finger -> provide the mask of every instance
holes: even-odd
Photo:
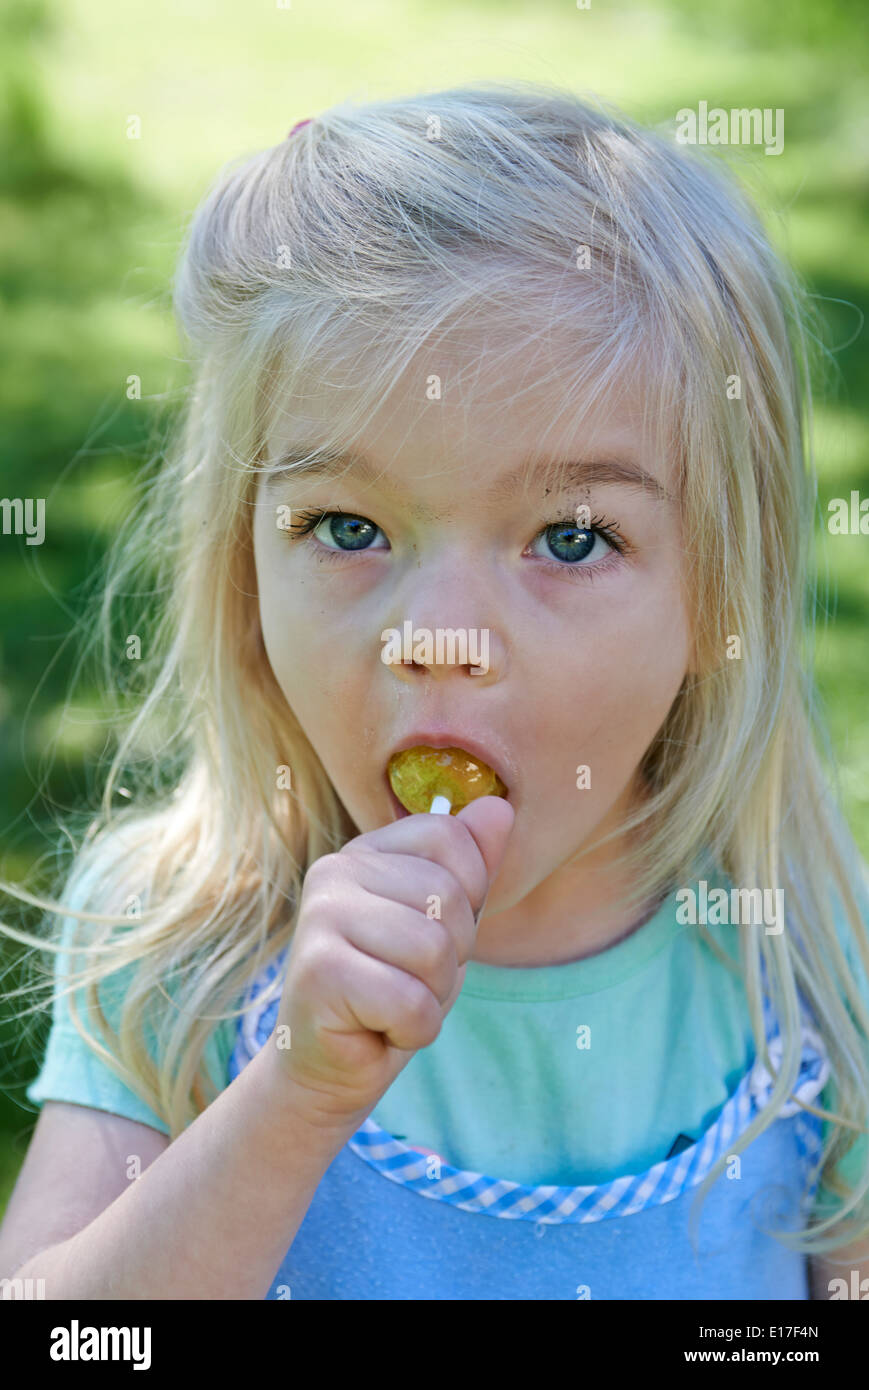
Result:
[[[418,977],[356,950],[341,954],[332,973],[332,985],[341,1001],[340,1012],[326,1030],[343,1033],[362,1030],[382,1033],[391,1045],[402,1051],[414,1051],[431,1043],[437,1035],[444,1016],[442,1006],[429,988]]]
[[[359,913],[345,928],[345,937],[354,948],[416,977],[429,988],[441,1004],[445,1003],[453,989],[459,963],[453,935],[444,923],[435,917],[430,918],[396,902],[379,899],[376,912]],[[464,915],[473,934],[474,926],[470,906],[465,899]]]
[[[339,856],[374,851],[412,856],[440,866],[454,875],[467,895],[474,912],[479,910],[488,890],[489,876],[486,862],[469,826],[464,825],[457,817],[421,813],[403,818],[371,832],[359,836],[342,847]]]
[[[457,960],[461,964],[470,958],[476,937],[476,915],[465,889],[454,874],[431,860],[370,850],[361,850],[348,859],[355,881],[367,891],[378,897],[384,905],[389,902],[420,914],[423,920],[441,922],[452,938]],[[349,937],[355,923],[362,920],[362,914],[355,912],[346,918],[345,934]],[[377,916],[375,912],[370,914],[376,930]]]
[[[509,801],[502,797],[486,796],[472,801],[457,815],[456,820],[470,832],[485,862],[490,886],[497,873],[503,858],[515,820],[515,812]]]

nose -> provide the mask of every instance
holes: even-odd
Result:
[[[405,573],[393,595],[385,620],[392,625],[381,630],[381,658],[394,680],[402,684],[460,679],[482,687],[499,681],[506,671],[508,651],[501,618],[491,596],[499,591],[496,577],[479,563],[479,556],[469,556],[460,545],[448,544],[439,548],[429,565],[416,567]]]
[[[386,629],[381,634],[381,658],[397,681],[411,683],[421,678],[441,680],[462,677],[480,685],[490,684],[502,677],[505,667],[506,647],[500,635],[490,626],[428,626],[406,618],[399,627]]]

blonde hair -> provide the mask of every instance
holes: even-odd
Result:
[[[480,326],[488,312],[502,331],[486,340],[486,366],[500,363],[498,342],[551,352],[550,378],[571,419],[632,373],[647,372],[646,415],[677,461],[696,656],[676,700],[641,765],[647,794],[622,829],[639,832],[630,851],[639,903],[687,882],[706,850],[735,885],[784,888],[789,922],[781,936],[740,931],[740,960],[757,1052],[771,1072],[761,1006],[761,961],[765,961],[784,1050],[770,1101],[731,1150],[738,1154],[773,1121],[795,1085],[801,1055],[798,989],[810,1004],[829,1055],[841,1112],[807,1108],[836,1122],[823,1153],[823,1174],[841,1201],[823,1222],[776,1238],[816,1254],[843,1242],[829,1232],[869,1191],[869,1160],[851,1195],[832,1170],[867,1124],[869,1020],[842,945],[869,969],[869,942],[855,888],[863,864],[834,802],[814,740],[821,730],[801,648],[816,495],[809,437],[811,398],[805,294],[774,252],[749,201],[713,159],[544,85],[481,83],[459,89],[330,109],[277,145],[228,164],[195,212],[179,265],[174,299],[196,372],[181,428],[112,553],[100,614],[106,687],[118,680],[110,614],[127,581],[144,570],[163,604],[156,629],[144,623],[143,697],[108,768],[101,805],[76,862],[72,880],[92,872],[92,913],[6,885],[4,890],[44,910],[93,924],[88,968],[75,978],[101,1022],[96,986],[111,971],[134,968],[110,1049],[78,1028],[99,1055],[163,1117],[174,1139],[213,1096],[201,1057],[215,1018],[235,1017],[250,977],[289,943],[306,867],[357,833],[276,682],[261,640],[252,545],[252,504],[258,479],[270,469],[264,446],[281,401],[303,398],[305,382],[328,379],[336,406],[321,448],[346,449],[422,347],[434,351],[441,333]],[[160,1055],[154,1063],[143,1044],[143,1020],[176,976],[182,983],[174,1011],[164,1010]],[[153,774],[155,727],[165,783],[131,792],[137,758]],[[10,939],[57,952],[57,943],[5,926]],[[130,894],[149,905],[138,919],[122,910]],[[725,660],[728,637],[739,634],[744,658]],[[840,937],[833,900],[837,895],[850,931]],[[727,1163],[723,1155],[697,1193],[702,1196]],[[293,788],[278,789],[277,769],[289,765]],[[847,1238],[869,1231],[865,1210]]]

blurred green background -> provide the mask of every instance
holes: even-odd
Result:
[[[98,796],[95,760],[107,750],[100,692],[87,672],[71,689],[79,650],[72,624],[98,577],[105,546],[133,505],[134,481],[153,442],[155,421],[169,421],[187,381],[170,314],[170,282],[185,221],[223,162],[280,140],[294,122],[345,98],[378,98],[486,78],[544,80],[600,97],[644,123],[672,127],[682,106],[784,108],[784,151],[778,158],[751,147],[723,151],[770,214],[771,234],[816,293],[830,365],[816,416],[821,515],[830,497],[869,496],[869,352],[863,318],[869,286],[867,23],[864,0],[837,3],[667,0],[648,4],[595,0],[584,10],[563,0],[351,3],[203,0],[47,3],[8,0],[0,15],[0,291],[0,389],[5,442],[0,461],[0,496],[46,498],[45,544],[29,547],[22,536],[0,535],[0,876],[47,887],[58,818]],[[828,535],[818,524],[818,555],[830,592],[818,619],[818,679],[837,756],[846,808],[861,849],[869,857],[869,720],[865,715],[869,537]],[[47,1030],[0,1019],[0,1213],[4,1208],[36,1120],[23,1098]],[[0,945],[2,989],[18,980],[12,951]],[[127,400],[126,381],[141,377],[141,400]],[[141,119],[141,138],[127,138],[129,117]]]

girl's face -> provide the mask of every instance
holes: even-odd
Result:
[[[381,408],[353,452],[368,464],[258,484],[254,527],[255,558],[264,645],[277,681],[359,831],[373,830],[402,814],[387,782],[386,765],[396,749],[430,741],[468,747],[493,765],[507,784],[516,820],[485,916],[511,909],[535,894],[540,903],[577,893],[578,881],[566,862],[634,803],[638,767],[679,690],[690,661],[690,628],[683,596],[679,514],[672,461],[655,456],[640,428],[642,397],[625,389],[586,415],[580,433],[549,433],[545,459],[572,463],[571,475],[560,489],[548,473],[522,469],[560,408],[556,388],[502,377],[471,404],[451,398],[448,376],[441,401],[426,400],[427,367],[397,403]],[[305,397],[305,413],[286,418],[268,441],[269,462],[318,442],[318,419],[329,420],[330,399]],[[415,664],[384,663],[387,629],[403,632],[410,623],[416,645],[427,630],[434,653],[418,649]],[[445,629],[467,633],[467,651]]]

